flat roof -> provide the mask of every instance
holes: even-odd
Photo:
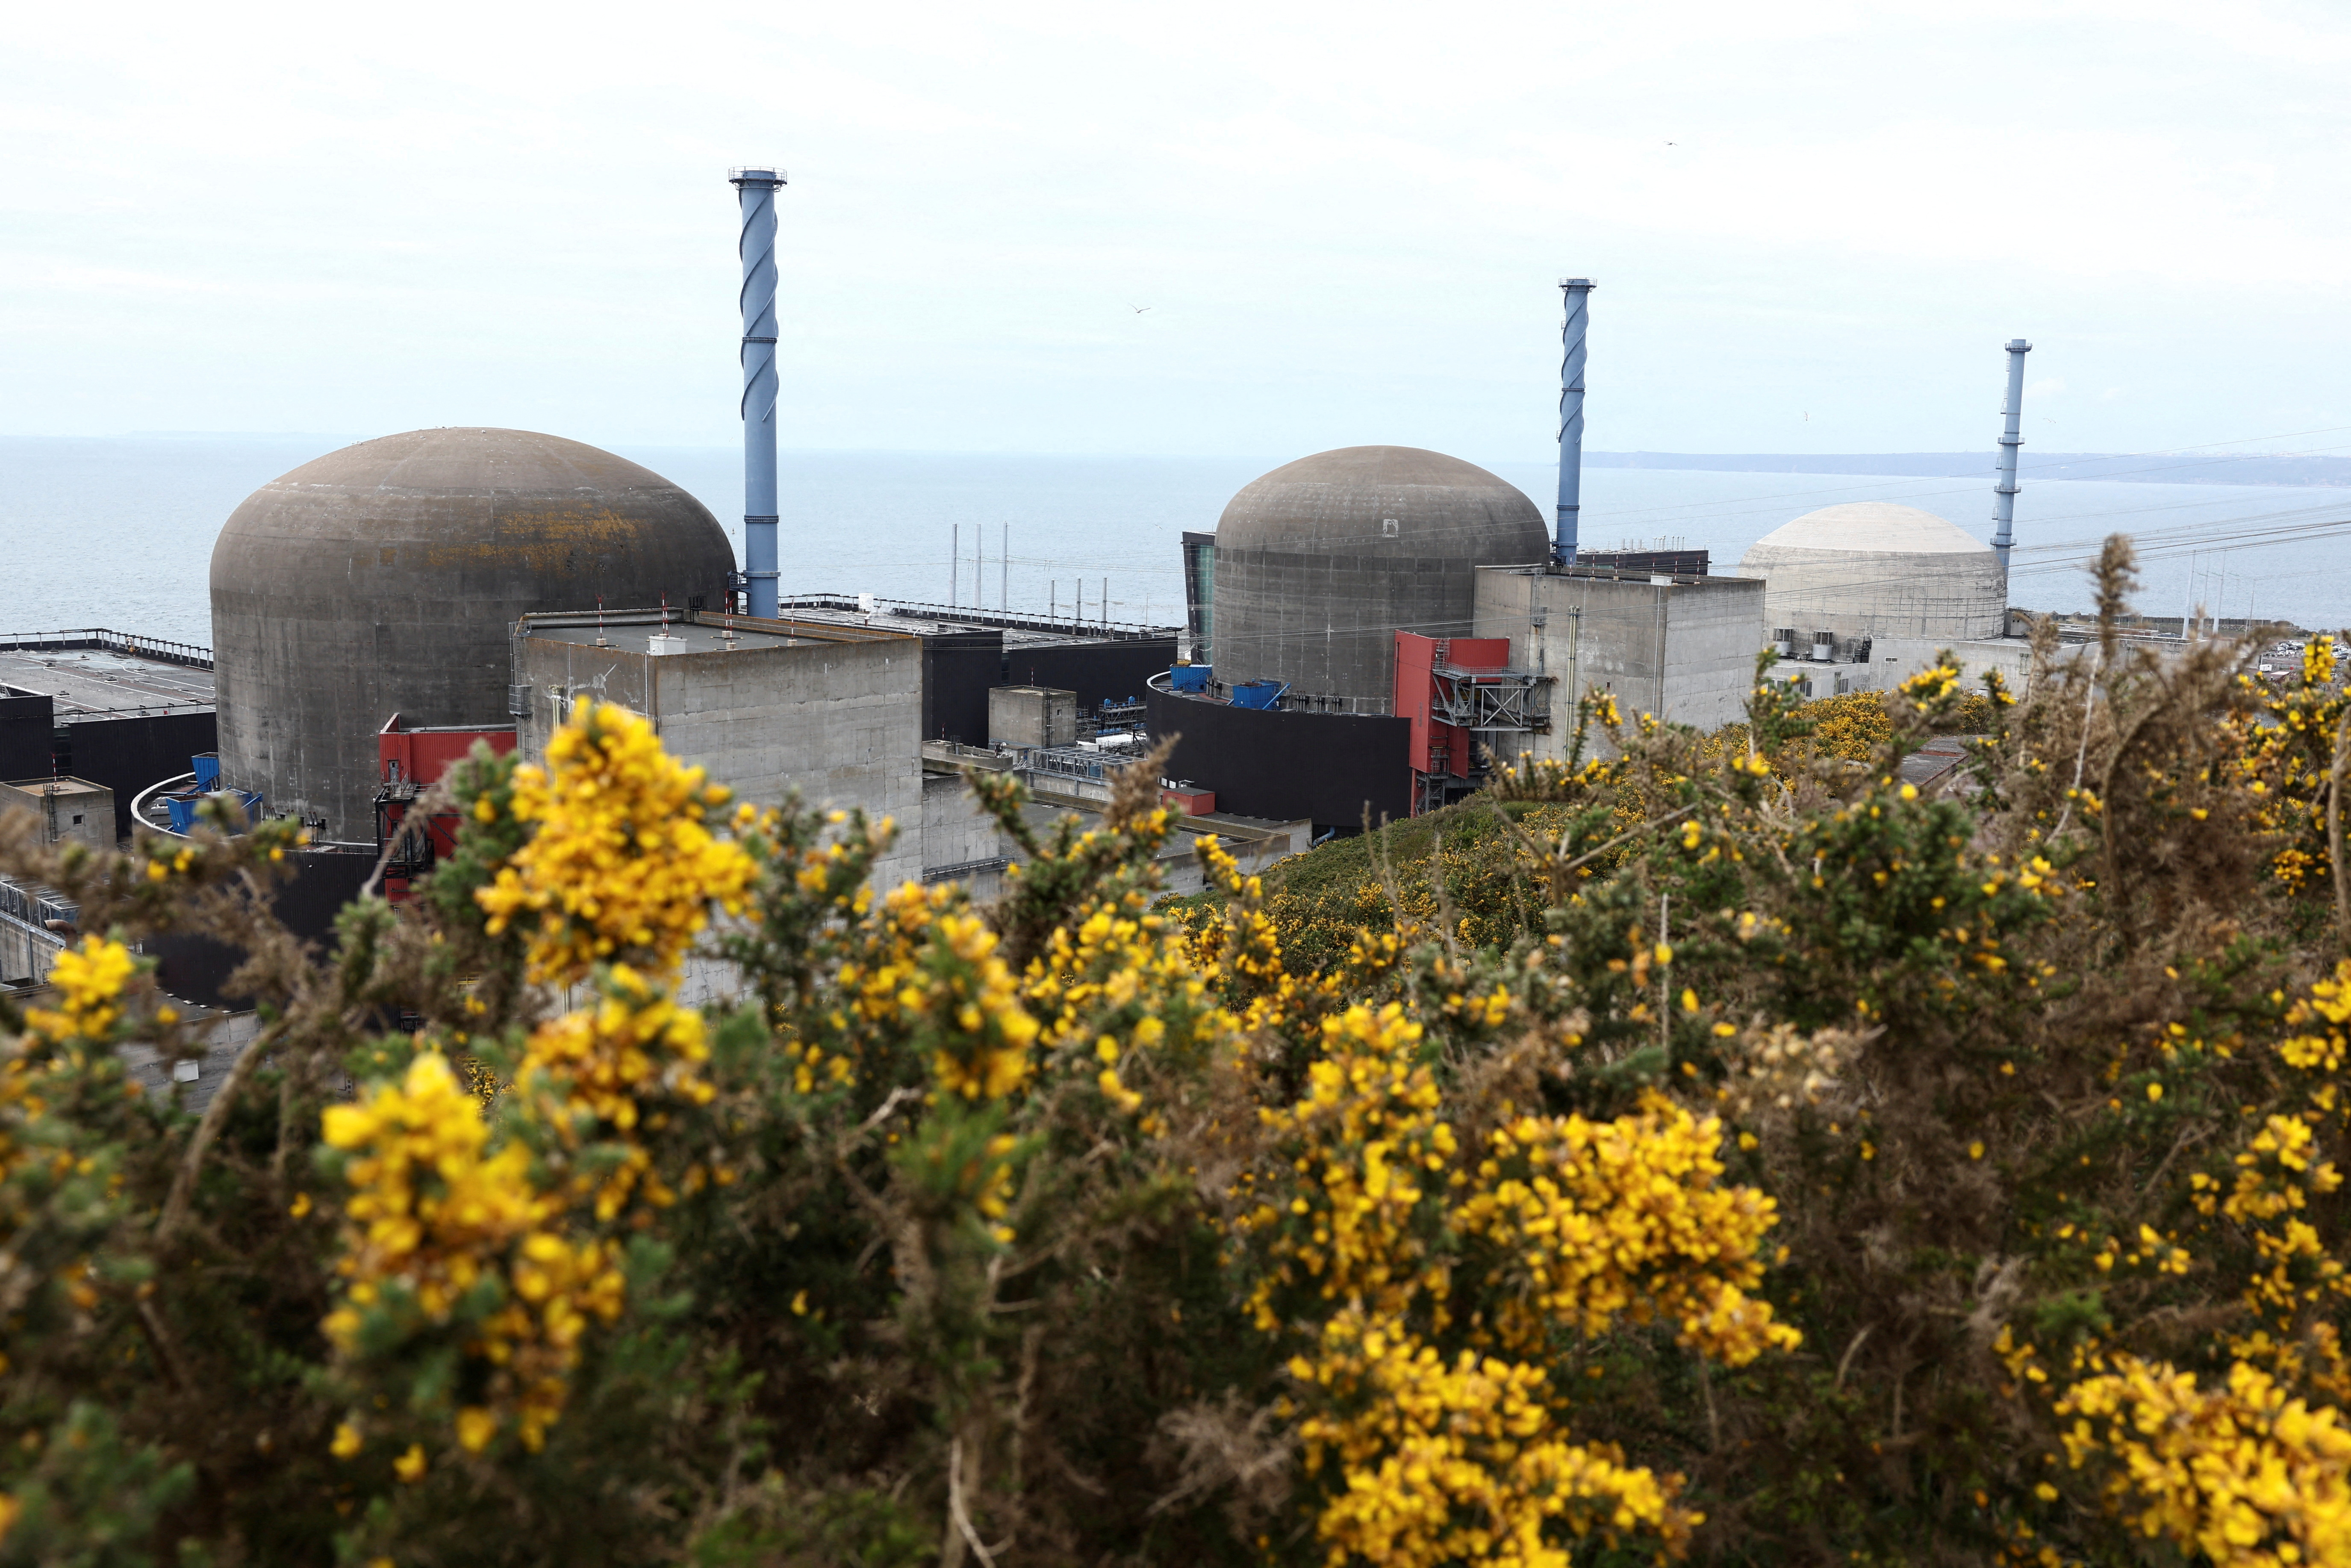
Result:
[[[57,720],[61,723],[207,711],[214,706],[214,678],[213,670],[96,647],[46,651],[0,646],[0,695],[50,695]]]
[[[663,655],[840,645],[845,643],[912,640],[908,633],[894,629],[818,621],[768,620],[702,612],[669,612],[665,621],[658,610],[526,615],[519,623],[527,636],[593,647],[601,636],[610,651],[651,655],[650,641],[658,634],[684,645],[664,648]]]
[[[805,595],[780,605],[778,616],[793,621],[886,629],[924,637],[974,632],[1001,631],[1007,650],[1066,644],[1176,640],[1183,628],[1092,622],[969,607],[951,607],[876,599],[870,612],[853,595]]]
[[[68,796],[80,794],[112,794],[110,787],[68,776],[63,778],[41,778],[21,780],[0,780],[0,787],[26,792],[51,796]]]
[[[1765,580],[1719,572],[1681,573],[1586,565],[1580,562],[1564,567],[1552,563],[1510,563],[1477,566],[1476,571],[1571,580],[1682,587],[1742,586]],[[1677,552],[1696,555],[1705,552]],[[1665,555],[1677,552],[1653,552]]]

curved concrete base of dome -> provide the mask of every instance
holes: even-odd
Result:
[[[1868,552],[1790,549],[1758,543],[1743,558],[1740,574],[1766,581],[1765,617],[1770,626],[1793,628],[1800,640],[1821,629],[1842,636],[1973,640],[2000,638],[2006,628],[2006,580],[1991,550],[1963,554]]]
[[[1277,680],[1289,683],[1301,692],[1384,703],[1393,695],[1395,632],[1404,629],[1438,639],[1471,634],[1477,566],[1463,559],[1310,555],[1271,549],[1220,550],[1217,556],[1216,660],[1220,681]]]

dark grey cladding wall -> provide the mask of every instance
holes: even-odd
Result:
[[[50,777],[52,767],[53,698],[46,694],[22,696],[0,696],[0,781],[16,781]]]
[[[333,950],[335,917],[355,899],[374,873],[375,855],[364,853],[306,853],[297,856],[293,872],[270,893],[270,908],[289,932],[321,956]],[[227,989],[228,978],[248,956],[246,949],[201,933],[182,931],[151,936],[141,945],[144,953],[157,960],[156,985],[172,996],[204,1006],[250,1007],[252,998]]]
[[[1411,815],[1410,721],[1403,718],[1249,709],[1152,690],[1147,696],[1148,726],[1154,739],[1179,737],[1165,774],[1214,789],[1218,810],[1277,820],[1310,819],[1321,830],[1359,831],[1368,809],[1373,825]]]
[[[987,693],[1003,683],[1003,632],[990,629],[930,634],[923,637],[922,740],[946,740],[977,746],[988,745]]]
[[[695,497],[638,465],[576,441],[521,431],[467,428],[417,431],[360,444],[307,464],[258,490],[232,514],[213,552],[211,586],[222,759],[225,781],[266,793],[272,806],[327,819],[329,839],[371,838],[379,728],[394,711],[418,725],[507,723],[510,625],[529,612],[643,608],[722,593],[735,560],[724,530]]]
[[[205,711],[122,718],[80,720],[66,725],[64,745],[70,752],[68,769],[74,776],[110,787],[114,792],[117,837],[126,837],[131,832],[131,807],[137,796],[154,783],[191,772],[193,755],[217,749],[216,714]]]
[[[1121,702],[1144,698],[1150,677],[1166,672],[1176,661],[1176,639],[1172,638],[1072,643],[1008,649],[1004,664],[1008,684],[1029,684],[1075,692],[1081,711],[1098,708],[1104,700]]]
[[[1402,447],[1358,447],[1320,454],[1273,471],[1241,489],[1227,507],[1216,535],[1213,651],[1217,678],[1228,683],[1264,678],[1290,682],[1301,692],[1383,700],[1392,695],[1394,632],[1404,629],[1439,638],[1470,634],[1477,566],[1539,562],[1550,552],[1541,514],[1526,495],[1491,473],[1440,454]]]
[[[1151,676],[1165,672],[1175,662],[1176,644],[1174,637],[1058,643],[1006,649],[1000,630],[976,630],[924,636],[923,738],[989,745],[987,691],[1002,685],[1035,685],[1075,692],[1081,710],[1097,709],[1102,702],[1143,698]]]

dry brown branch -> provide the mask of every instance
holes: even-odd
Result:
[[[263,1030],[238,1056],[228,1076],[211,1100],[177,1169],[157,1224],[156,1238],[159,1247],[168,1242],[184,1224],[205,1155],[235,1106],[238,1096],[281,1032],[283,1024]]]
[[[2338,943],[2351,948],[2351,883],[2344,875],[2344,844],[2341,817],[2341,800],[2347,759],[2351,759],[2351,723],[2338,723],[2330,772],[2326,816],[2329,851],[2329,873],[2334,883]]]

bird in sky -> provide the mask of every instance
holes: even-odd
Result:
[[[1130,301],[1129,308],[1134,313],[1139,314],[1146,312],[1154,308],[1148,306],[1141,307],[1134,307]]]

